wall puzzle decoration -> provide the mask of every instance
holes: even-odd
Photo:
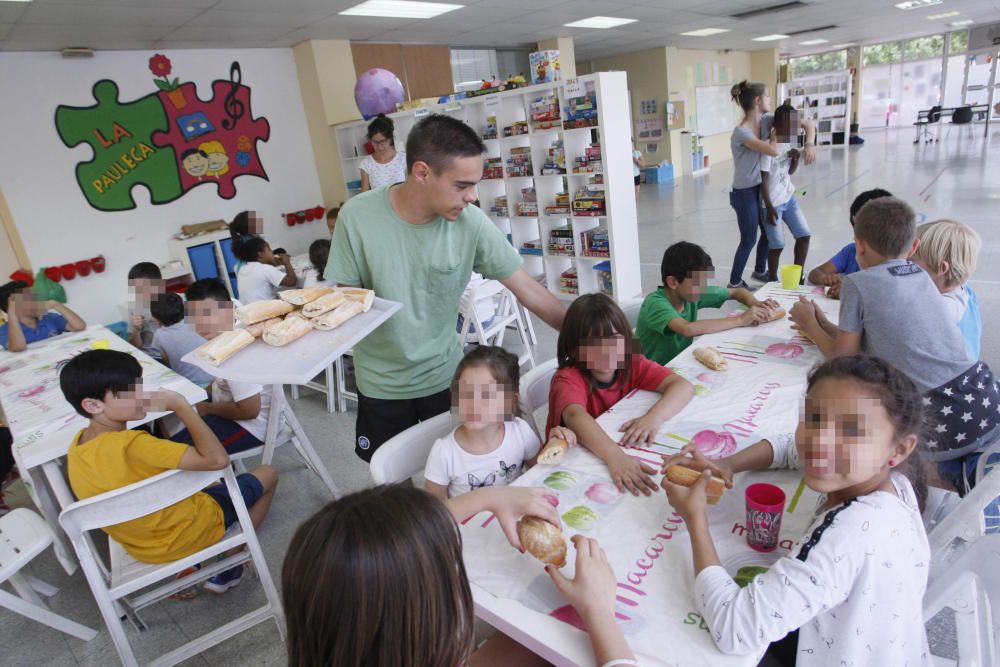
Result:
[[[103,79],[94,84],[92,91],[96,104],[86,107],[58,106],[55,115],[56,130],[63,142],[69,149],[85,143],[93,148],[93,158],[76,166],[76,178],[84,196],[95,209],[106,211],[130,210],[137,206],[132,196],[132,188],[141,184],[148,189],[152,203],[157,205],[172,202],[194,188],[206,184],[215,184],[220,198],[231,199],[236,195],[235,179],[246,174],[269,180],[257,152],[257,142],[267,142],[270,132],[268,120],[251,115],[250,88],[242,84],[242,72],[238,62],[231,63],[229,80],[215,80],[212,85],[213,97],[205,102],[198,97],[195,84],[169,78],[172,68],[170,60],[161,53],[149,59],[149,70],[157,77],[153,81],[159,90],[132,101],[122,102],[118,100],[119,88],[114,81]]]

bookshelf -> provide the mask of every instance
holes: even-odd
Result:
[[[791,82],[782,83],[779,98],[775,106],[789,98],[793,106],[799,110],[800,118],[807,118],[813,121],[817,129],[816,142],[818,146],[832,146],[840,148],[849,145],[850,113],[852,77],[848,70],[819,73],[795,77]]]
[[[600,72],[568,80],[445,102],[418,109],[389,114],[396,124],[396,146],[401,149],[413,125],[428,113],[445,113],[465,121],[485,140],[484,177],[478,187],[480,206],[523,257],[525,270],[559,298],[569,302],[579,294],[604,291],[620,302],[641,296],[641,284],[629,122],[629,97],[625,72]],[[350,197],[358,193],[367,122],[355,121],[335,126],[338,149]]]

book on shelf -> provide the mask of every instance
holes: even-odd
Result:
[[[559,279],[559,289],[561,293],[574,296],[579,294],[579,288],[577,271],[575,267],[570,267],[570,268],[562,272]]]
[[[603,225],[580,233],[582,252],[583,256],[592,257],[610,258],[610,248],[608,232],[607,228]]]
[[[517,177],[532,176],[533,172],[530,147],[515,147],[510,150],[510,156],[507,160],[507,177]]]
[[[571,229],[565,228],[560,229],[554,229],[549,232],[549,238],[548,251],[550,255],[573,256],[575,253],[573,241],[573,233]]]

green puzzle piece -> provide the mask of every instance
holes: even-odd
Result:
[[[92,93],[97,103],[90,107],[73,107],[61,105],[56,110],[55,122],[58,133],[65,145],[71,148],[83,143],[89,144],[94,150],[94,159],[77,165],[76,176],[84,196],[93,207],[105,211],[129,210],[137,207],[130,192],[134,185],[146,185],[154,204],[163,204],[178,198],[182,193],[175,152],[171,147],[157,147],[150,137],[155,132],[168,130],[168,119],[157,93],[152,93],[135,101],[123,104],[118,101],[118,86],[111,80],[101,80],[94,85]]]

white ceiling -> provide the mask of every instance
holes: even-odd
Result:
[[[730,18],[733,13],[776,5],[785,0],[448,0],[467,6],[431,20],[394,19],[339,16],[337,12],[357,4],[361,0],[35,0],[29,3],[0,2],[0,51],[54,50],[69,46],[85,46],[103,50],[238,47],[287,47],[308,39],[345,39],[376,42],[438,43],[456,47],[531,47],[539,40],[557,36],[574,37],[577,59],[584,60],[665,45],[690,48],[753,50],[777,45],[783,53],[799,54],[821,51],[839,43],[871,43],[949,30],[946,23],[966,18],[982,23],[1000,20],[1000,0],[952,0],[927,8],[905,11],[893,7],[896,0],[803,0],[807,5],[746,19]],[[614,29],[565,28],[563,24],[595,15],[635,18],[638,22]],[[803,30],[832,24],[838,27],[769,43],[753,42],[753,36]],[[683,37],[678,33],[706,27],[729,28],[731,32],[704,38]],[[961,11],[961,16],[931,21],[926,16],[949,11]],[[828,39],[828,44],[806,47],[798,43],[815,38]]]

